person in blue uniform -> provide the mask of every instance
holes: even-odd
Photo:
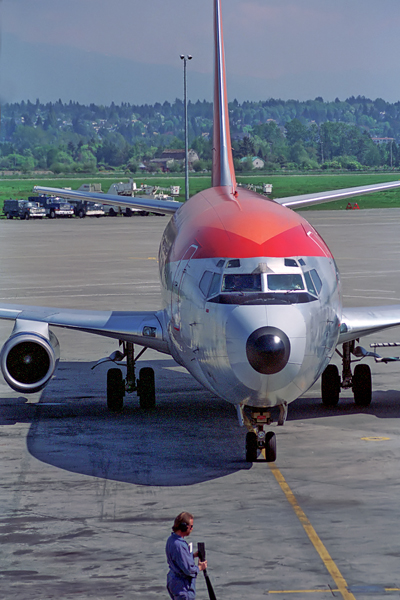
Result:
[[[207,569],[207,561],[201,562],[200,560],[197,567],[193,559],[198,557],[198,552],[192,553],[185,538],[192,533],[194,516],[187,512],[182,512],[176,518],[172,528],[172,532],[167,541],[166,548],[167,561],[169,566],[169,571],[167,577],[167,589],[172,600],[194,600],[196,595],[195,585],[198,572]]]

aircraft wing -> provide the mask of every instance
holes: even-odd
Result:
[[[381,183],[364,186],[360,186],[329,191],[279,198],[274,199],[274,201],[286,207],[293,208],[299,208],[339,200],[348,199],[370,193],[377,192],[386,191],[400,187],[400,181],[395,181],[391,182]]]
[[[0,319],[17,320],[20,326],[29,325],[23,322],[45,323],[51,326],[78,330],[134,343],[169,354],[163,311],[154,312],[109,311],[75,310],[45,307],[0,304]]]
[[[389,305],[385,306],[352,308],[343,309],[342,316],[342,321],[338,345],[361,337],[375,333],[382,330],[400,325],[400,305]]]
[[[58,188],[34,186],[34,192],[51,195],[74,200],[84,200],[106,204],[128,207],[152,212],[156,212],[166,214],[174,214],[182,204],[177,201],[151,199],[147,197],[130,197],[92,192],[88,192],[77,190],[67,190]]]

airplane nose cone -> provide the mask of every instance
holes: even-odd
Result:
[[[261,327],[253,332],[249,337],[246,344],[246,350],[247,358],[251,366],[258,372],[264,374],[274,374],[280,372],[286,365],[289,359],[290,351],[290,341],[284,332],[277,328],[273,327]]]

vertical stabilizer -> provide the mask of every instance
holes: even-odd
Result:
[[[228,106],[226,90],[225,59],[221,14],[221,5],[220,0],[214,0],[214,24],[215,46],[214,103],[213,144],[213,155],[212,186],[231,186],[233,194],[236,189],[236,181],[233,162],[231,143]]]

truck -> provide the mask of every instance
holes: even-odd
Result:
[[[92,217],[100,217],[105,215],[105,211],[102,204],[88,201],[76,200],[72,200],[68,201],[73,205],[75,215],[79,217],[79,218],[83,218],[87,216]]]
[[[35,201],[13,199],[9,199],[4,201],[3,211],[7,218],[8,219],[12,219],[13,217],[17,217],[21,219],[28,220],[32,218],[38,218],[40,219],[46,216],[45,210],[39,203]]]
[[[28,200],[38,202],[45,210],[46,216],[52,219],[60,217],[65,217],[70,218],[74,216],[74,210],[72,205],[63,199],[52,196],[43,195],[29,197]]]
[[[119,206],[112,206],[105,204],[101,204],[102,214],[106,216],[116,216],[118,215],[131,216],[135,209],[132,209]],[[129,184],[113,184],[110,188],[108,194],[118,195],[119,186],[124,186],[120,189],[123,189],[126,193],[127,191],[130,193],[124,195],[132,196],[131,190],[136,189],[136,185],[134,182],[132,187],[129,187]],[[78,190],[79,191],[91,192],[102,193],[101,183],[90,183],[88,184],[82,184]]]
[[[119,182],[111,185],[108,191],[108,195],[115,195],[129,197],[134,197],[137,188],[136,184],[131,178],[128,183]],[[124,207],[113,205],[104,205],[105,212],[109,216],[113,216],[122,215],[128,217],[132,216],[133,213],[144,214],[141,210],[133,208],[128,207]]]

